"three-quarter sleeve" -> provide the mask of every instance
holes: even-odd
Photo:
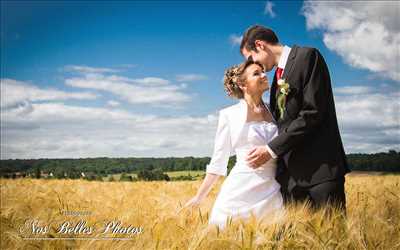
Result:
[[[215,138],[214,149],[212,157],[210,162],[206,168],[206,173],[211,173],[220,175],[225,176],[227,175],[227,167],[231,151],[231,142],[229,126],[227,118],[224,112],[219,111],[219,117],[216,135]]]

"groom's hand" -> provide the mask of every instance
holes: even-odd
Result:
[[[266,146],[258,146],[260,147],[256,147],[250,151],[249,152],[246,158],[246,160],[250,166],[251,167],[255,169],[259,167],[266,162],[271,159],[271,156],[268,150],[267,150]]]

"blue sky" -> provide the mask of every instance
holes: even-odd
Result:
[[[238,42],[243,31],[253,24],[262,24],[275,30],[282,44],[312,47],[318,48],[325,58],[330,70],[342,135],[347,152],[376,152],[399,148],[399,80],[399,29],[398,18],[399,4],[386,2],[357,3],[282,1],[182,1],[60,2],[33,2],[1,1],[1,69],[2,103],[1,158],[80,157],[109,156],[209,156],[212,151],[218,109],[237,102],[225,96],[222,84],[223,73],[227,66],[242,62]],[[92,135],[86,131],[98,131]],[[386,113],[378,108],[385,107]]]

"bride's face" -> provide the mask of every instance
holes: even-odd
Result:
[[[246,68],[244,72],[244,85],[242,88],[242,90],[250,95],[262,95],[264,91],[268,90],[269,86],[268,81],[266,75],[263,71],[262,67],[257,64],[252,64]]]

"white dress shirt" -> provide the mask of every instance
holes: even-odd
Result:
[[[291,48],[285,45],[283,48],[283,50],[280,58],[278,63],[278,67],[283,69],[284,70],[290,53],[291,49]]]
[[[283,74],[291,49],[291,48],[285,45],[284,46],[282,52],[282,53],[279,60],[277,68],[278,67],[283,69],[282,74]],[[267,144],[266,147],[272,157],[273,158],[277,158],[277,156]]]

